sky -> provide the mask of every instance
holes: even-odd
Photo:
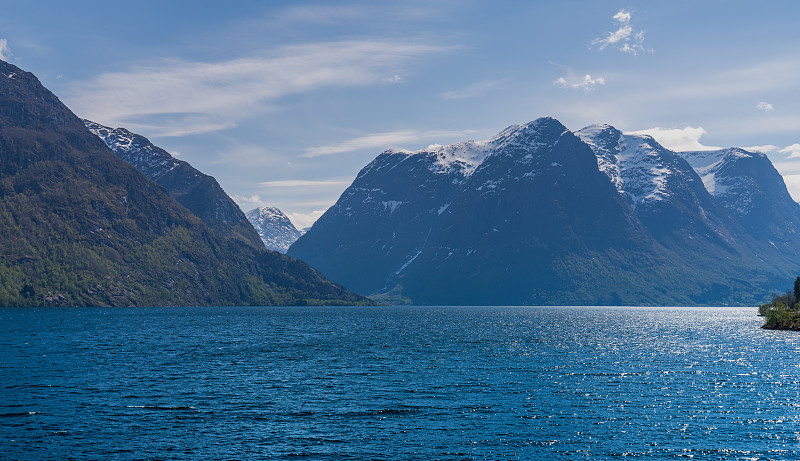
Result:
[[[298,227],[306,227],[331,206],[364,166],[387,148],[422,149],[429,145],[489,138],[506,127],[545,116],[555,117],[571,130],[606,122],[625,132],[646,132],[675,151],[737,146],[761,150],[770,156],[796,200],[800,197],[800,2],[792,1],[511,1],[446,0],[404,1],[268,1],[190,2],[141,0],[130,2],[0,0],[0,58],[31,72],[79,116],[108,126],[128,128],[215,178],[244,211],[263,205],[280,207]]]

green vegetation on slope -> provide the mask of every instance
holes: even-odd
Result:
[[[761,328],[770,329],[791,330],[800,331],[800,276],[795,279],[793,290],[780,295],[776,295],[770,302],[759,306],[759,315],[766,316],[766,324]]]
[[[0,60],[0,252],[0,306],[110,306],[348,304],[361,304],[370,302],[329,281],[307,264],[233,238],[221,238],[167,194],[164,189],[118,158],[53,95],[42,86],[34,76]]]

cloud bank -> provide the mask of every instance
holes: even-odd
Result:
[[[706,130],[701,127],[687,127],[680,129],[668,129],[657,127],[649,129],[630,132],[630,134],[649,135],[653,137],[657,142],[666,148],[677,152],[686,151],[698,151],[717,150],[721,147],[709,146],[703,145],[699,140],[703,135],[707,134]]]

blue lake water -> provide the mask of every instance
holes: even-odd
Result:
[[[284,308],[0,309],[0,459],[338,459],[372,460],[597,459],[631,456],[640,459],[800,459],[800,333],[764,331],[754,308],[628,308],[382,307],[374,308]]]

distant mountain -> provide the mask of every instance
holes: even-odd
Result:
[[[284,253],[287,251],[291,244],[299,238],[302,233],[298,231],[286,215],[277,208],[273,207],[259,207],[246,213],[247,218],[253,226],[266,247],[268,249]]]
[[[747,302],[765,295],[789,273],[789,263],[770,252],[770,264],[760,261],[759,247],[706,191],[701,180],[686,161],[649,138],[626,137],[611,127],[594,127],[578,134],[593,139],[595,149],[551,117],[529,123],[510,127],[490,140],[432,147],[421,151],[386,151],[365,167],[336,203],[289,250],[289,255],[305,260],[339,283],[377,298],[425,304],[679,304]]]
[[[88,120],[83,120],[84,125],[93,133],[102,139],[109,148],[120,158],[133,166],[166,189],[169,194],[193,213],[212,229],[222,236],[234,236],[258,247],[261,242],[248,220],[238,206],[223,190],[214,177],[205,174],[192,167],[189,163],[175,158],[164,150],[154,145],[146,138],[122,128],[113,129]]]
[[[790,195],[782,178],[764,153],[751,152],[738,148],[710,151],[680,152],[700,176],[708,192],[753,236],[759,240],[774,245],[787,254],[800,256],[800,206]]]
[[[0,306],[60,306],[73,305],[114,306],[345,303],[364,302],[362,298],[334,284],[306,264],[236,239],[221,237],[139,171],[115,156],[109,148],[32,75],[0,60],[0,229]]]

